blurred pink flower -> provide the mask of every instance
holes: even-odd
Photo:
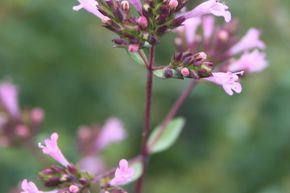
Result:
[[[254,28],[250,28],[245,35],[246,36],[243,36],[241,40],[234,45],[232,47],[230,50],[230,54],[234,55],[244,51],[247,51],[254,48],[265,49],[266,47],[265,43],[261,40],[260,41],[260,36],[261,32],[258,29]]]
[[[37,124],[39,124],[43,121],[44,117],[44,113],[43,109],[39,108],[33,108],[30,113],[30,115],[32,123]]]
[[[79,5],[74,6],[73,9],[75,11],[79,11],[80,9],[84,9],[89,12],[95,15],[101,19],[103,23],[104,22],[106,22],[110,19],[108,17],[103,15],[98,9],[97,7],[98,3],[97,1],[93,0],[77,0],[79,1]]]
[[[120,142],[126,138],[127,134],[123,126],[123,124],[119,119],[115,118],[111,118],[107,120],[104,125],[100,132],[100,133],[96,141],[96,145],[99,149],[103,149],[104,148],[108,145],[112,143]]]
[[[41,148],[43,153],[48,155],[50,156],[61,164],[66,167],[69,165],[70,165],[68,161],[66,159],[58,146],[57,142],[58,140],[58,135],[57,133],[53,133],[50,138],[51,139],[46,139],[44,140],[45,146],[44,146],[40,143],[39,142],[39,147]]]
[[[209,15],[208,16],[204,16],[202,19],[203,32],[203,36],[205,40],[211,39],[210,38],[212,35],[214,31],[214,26],[215,20],[213,16]]]
[[[203,78],[206,80],[218,85],[222,86],[226,93],[231,96],[232,94],[233,96],[234,91],[237,93],[241,93],[242,89],[242,87],[240,83],[238,81],[239,79],[238,74],[242,74],[243,72],[234,73],[228,72],[227,73],[221,72],[215,72],[217,73],[212,73],[212,75],[211,77]]]
[[[202,3],[190,11],[186,12],[187,13],[182,14],[186,19],[194,17],[197,17],[208,14],[212,14],[216,16],[220,16],[224,17],[225,21],[228,22],[231,20],[231,14],[228,10],[228,6],[224,5],[226,4],[221,3],[217,0],[209,0]]]
[[[193,17],[188,19],[183,22],[183,26],[181,26],[176,29],[177,33],[185,33],[185,36],[187,44],[189,44],[193,43],[196,39],[196,31],[198,27],[201,23],[201,19],[198,17]]]
[[[16,117],[20,116],[20,112],[18,104],[18,94],[16,86],[10,82],[4,82],[0,84],[0,101],[3,106],[8,112],[11,116]]]
[[[128,47],[128,51],[131,52],[137,52],[139,49],[139,44],[130,44]]]
[[[232,72],[243,71],[250,73],[259,72],[265,69],[268,65],[268,60],[267,62],[265,53],[258,51],[260,50],[255,49],[254,51],[250,52],[246,52],[241,56],[239,60],[235,61],[229,65],[228,70]]]
[[[31,181],[30,182],[26,179],[24,179],[21,184],[21,189],[22,189],[21,193],[56,193],[59,191],[55,190],[53,191],[49,191],[43,192],[45,191],[39,191],[36,185]]]
[[[129,168],[128,165],[128,161],[124,159],[121,159],[119,163],[119,168],[116,169],[115,173],[115,177],[110,181],[110,185],[115,186],[124,185],[131,181],[132,178],[134,174],[134,172],[133,168]]]
[[[100,173],[104,171],[105,165],[103,161],[99,158],[95,156],[87,156],[83,158],[79,161],[80,168],[81,170],[89,172],[95,175]]]

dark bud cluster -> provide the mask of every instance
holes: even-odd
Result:
[[[136,47],[132,47],[130,51],[135,51],[144,46],[145,42],[147,42],[152,45],[159,44],[159,38],[168,30],[173,29],[181,25],[185,19],[184,17],[179,17],[175,18],[175,14],[183,8],[187,0],[145,0],[143,5],[142,10],[137,11],[132,9],[132,7],[127,0],[120,1],[118,0],[100,0],[98,5],[98,10],[105,16],[109,18],[109,19],[103,22],[103,26],[110,30],[119,35],[119,39],[114,39],[113,42],[118,46],[122,46],[126,47],[130,45],[134,45]]]
[[[93,179],[93,176],[85,172],[81,172],[80,169],[76,168],[75,166],[71,165],[65,168],[66,167],[61,167],[53,165],[48,168],[46,168],[39,172],[39,178],[43,181],[45,186],[48,187],[52,187],[60,190],[58,191],[61,192],[72,192],[68,189],[73,188],[79,190],[76,192],[83,192],[89,188]]]
[[[207,56],[204,52],[200,52],[195,54],[193,54],[189,52],[180,52],[175,54],[174,55],[170,64],[162,69],[161,68],[163,78],[176,78],[180,79],[189,78],[198,79],[207,77],[211,76],[212,68],[212,63],[207,61],[206,62]]]
[[[3,108],[2,108],[0,104],[0,117],[1,121],[0,126],[0,147],[12,147],[25,145],[30,143],[34,137],[38,132],[40,127],[41,127],[43,121],[44,113],[42,109],[38,108],[34,108],[30,110],[26,109],[21,111],[21,115],[17,116],[12,115]]]

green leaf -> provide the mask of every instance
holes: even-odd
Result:
[[[127,49],[127,52],[130,58],[136,62],[136,63],[140,65],[145,66],[145,64],[142,59],[140,55],[139,56],[138,52],[129,52]],[[145,57],[145,54],[143,50],[140,50],[140,51]]]
[[[185,123],[185,120],[182,118],[175,118],[170,122],[164,130],[159,139],[155,142],[156,137],[158,134],[160,130],[160,126],[159,126],[156,128],[154,130],[151,134],[148,141],[148,145],[150,153],[157,153],[165,150],[172,146],[177,139],[180,134]]]
[[[142,162],[140,161],[138,161],[134,163],[130,165],[131,166],[129,167],[134,169],[134,174],[130,182],[130,183],[138,179],[141,175],[143,171],[142,164]]]
[[[159,78],[164,78],[162,79],[166,78],[164,75],[164,70],[162,69],[157,69],[159,70],[155,70],[154,69],[153,74]]]

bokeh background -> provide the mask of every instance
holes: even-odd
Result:
[[[250,27],[262,28],[263,34],[262,39],[266,42],[268,58],[270,65],[264,72],[247,77],[243,82],[244,91],[239,95],[227,96],[220,87],[209,84],[202,84],[197,87],[183,106],[178,115],[186,117],[187,122],[181,137],[170,150],[152,157],[144,192],[168,193],[166,192],[216,193],[290,193],[290,55],[290,0],[253,0],[249,1],[227,0],[234,16],[240,18],[242,35]],[[110,40],[116,36],[100,26],[99,20],[85,11],[73,12],[72,7],[77,1],[43,0],[0,0],[0,80],[10,79],[19,86],[20,94],[20,102],[22,107],[40,106],[46,111],[45,123],[40,132],[40,137],[57,130],[61,135],[61,146],[68,158],[74,162],[78,160],[77,148],[75,140],[77,128],[83,124],[103,123],[109,116],[116,116],[123,120],[129,134],[128,139],[120,145],[112,145],[103,155],[109,166],[115,164],[120,158],[132,158],[138,152],[143,119],[145,76],[145,70],[130,60],[124,50],[113,48]],[[0,153],[0,192],[6,193],[23,178],[28,178],[39,184],[37,177],[38,170],[43,167],[27,149],[1,148]],[[165,115],[170,106],[189,81],[154,79],[153,124],[157,125]],[[169,35],[164,38],[164,44],[158,47],[158,64],[166,64],[173,50],[173,36]],[[189,5],[195,5],[199,1],[190,1]]]

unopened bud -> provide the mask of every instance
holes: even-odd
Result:
[[[218,34],[218,38],[224,42],[227,42],[229,38],[229,33],[225,30],[221,30]]]
[[[131,52],[137,52],[139,49],[139,44],[130,44],[128,47],[128,51]]]
[[[169,4],[170,9],[175,10],[178,5],[178,1],[176,0],[169,0],[168,6]]]
[[[39,124],[43,121],[44,117],[44,111],[40,108],[36,108],[32,109],[32,110],[30,114],[32,123],[37,124]]]
[[[29,135],[29,129],[24,125],[17,125],[16,128],[15,132],[17,136],[22,137],[28,137]]]
[[[183,16],[179,16],[181,17],[178,17],[172,21],[172,26],[173,28],[178,27],[187,19]]]
[[[79,187],[75,185],[71,185],[69,188],[69,190],[71,193],[75,193],[79,192]]]
[[[127,11],[129,11],[130,7],[130,5],[128,1],[126,0],[122,1],[121,4],[122,10]]]
[[[190,74],[190,72],[188,68],[185,67],[181,69],[181,73],[184,77],[188,77]]]
[[[144,16],[140,16],[137,20],[137,22],[141,29],[146,29],[148,26],[148,22],[146,17]]]
[[[199,52],[195,54],[194,54],[193,58],[194,60],[193,61],[195,66],[200,66],[207,58],[207,54],[204,52]]]
[[[172,69],[168,68],[165,68],[164,70],[164,74],[165,78],[171,78],[173,75]]]

